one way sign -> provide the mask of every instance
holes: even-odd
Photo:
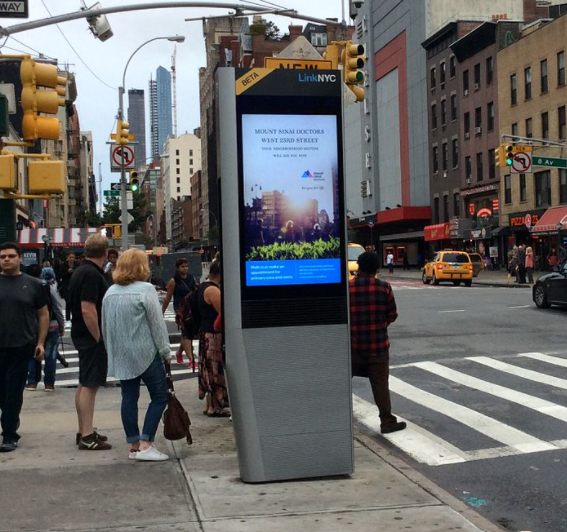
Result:
[[[0,18],[29,18],[28,7],[28,0],[14,0],[10,1],[0,0]]]

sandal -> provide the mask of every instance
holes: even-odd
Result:
[[[218,410],[211,413],[207,414],[208,417],[215,417],[226,418],[231,417],[231,413],[227,411],[223,410],[219,411]]]

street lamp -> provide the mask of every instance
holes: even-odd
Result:
[[[131,54],[125,66],[122,79],[122,84],[119,88],[119,106],[117,119],[122,122],[124,118],[124,99],[126,74],[129,64],[136,53],[142,48],[148,44],[157,40],[167,40],[172,42],[181,43],[185,41],[185,36],[176,35],[170,36],[156,37],[148,40],[142,44]],[[126,175],[124,165],[124,151],[122,151],[121,172],[121,194],[122,242],[122,247],[124,250],[128,249],[128,220],[127,197],[127,190]],[[120,140],[117,137],[116,141]]]
[[[200,211],[201,213],[205,213],[207,212],[214,217],[215,221],[215,227],[218,227],[218,221],[216,216],[211,210],[202,208]]]

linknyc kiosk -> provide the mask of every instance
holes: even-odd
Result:
[[[340,71],[220,68],[218,72],[220,133],[223,294],[227,376],[241,478],[245,482],[261,482],[347,474],[353,473],[353,442],[346,247],[342,144],[342,86]]]

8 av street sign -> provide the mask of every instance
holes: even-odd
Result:
[[[533,165],[537,166],[541,166],[561,168],[567,168],[567,159],[563,158],[555,158],[535,156],[533,158]]]
[[[0,18],[29,18],[28,7],[28,0],[14,0],[10,1],[0,0]]]

